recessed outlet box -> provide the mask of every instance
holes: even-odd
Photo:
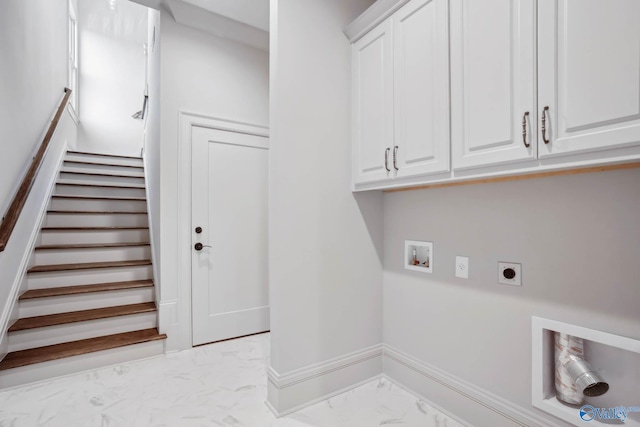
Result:
[[[459,278],[468,279],[469,275],[469,258],[462,256],[456,256],[455,272],[455,276]]]
[[[522,281],[521,277],[522,273],[521,264],[517,263],[503,262],[498,262],[498,282],[502,284],[517,286],[522,286]]]
[[[433,269],[433,242],[416,241],[410,240],[405,240],[404,262],[403,262],[405,269],[423,272],[424,273],[432,273]]]

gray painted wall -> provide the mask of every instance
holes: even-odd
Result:
[[[271,27],[271,86],[270,123],[271,131],[269,217],[269,274],[272,338],[271,366],[281,374],[381,343],[381,294],[382,198],[380,194],[372,193],[355,196],[351,193],[350,138],[350,44],[342,32],[343,28],[371,4],[370,0],[279,0],[272,6]]]
[[[384,194],[384,341],[424,362],[472,383],[525,408],[531,409],[531,316],[535,315],[634,338],[640,340],[640,169],[602,173]],[[404,239],[434,241],[434,271],[431,275],[405,270],[402,263]],[[523,287],[512,287],[497,284],[497,264],[499,260],[523,263]],[[468,280],[454,278],[455,255],[470,256],[470,275]],[[631,366],[628,380],[639,390],[618,404],[637,405],[640,394],[640,368]],[[459,414],[466,411],[440,400],[444,408]]]

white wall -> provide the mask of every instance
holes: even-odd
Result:
[[[84,151],[139,156],[143,141],[143,124],[141,120],[134,120],[131,115],[142,109],[145,86],[145,65],[146,60],[143,46],[147,41],[147,8],[128,1],[119,0],[112,11],[108,6],[108,2],[103,0],[83,0],[78,2],[79,50],[79,99],[78,112],[81,124],[77,149]]]
[[[67,83],[67,0],[49,0],[45,2],[37,0],[0,0],[0,130],[1,134],[0,149],[0,209],[3,216],[32,160],[32,156],[42,142],[42,137],[49,126],[49,122],[63,95],[63,90]]]
[[[372,193],[354,196],[350,190],[350,44],[342,32],[344,27],[372,3],[368,0],[271,0],[271,129],[269,219],[269,277],[272,333],[271,369],[281,375],[381,343],[381,315],[382,199],[380,194]],[[286,410],[289,404],[281,401],[270,388],[269,401],[279,411]],[[334,391],[328,386],[316,391],[316,395]],[[345,378],[352,383],[364,378]]]
[[[160,185],[161,179],[160,170],[161,148],[161,81],[160,76],[161,62],[160,11],[148,8],[148,20],[147,39],[148,49],[147,62],[148,108],[144,126],[144,149],[143,155],[145,168],[148,211],[152,249],[152,258],[156,288],[156,300],[160,301],[159,291],[161,286],[159,273],[161,269],[160,206]]]
[[[640,170],[630,170],[503,183],[384,194],[384,337],[385,343],[445,372],[492,393],[518,406],[539,413],[531,407],[531,316],[537,316],[640,339],[640,262],[640,228],[638,222],[640,207]],[[483,409],[477,404],[426,378],[412,372],[400,380],[475,425],[489,425],[481,420]],[[434,241],[433,275],[407,271],[402,266],[404,239]],[[523,287],[514,287],[497,284],[497,261],[522,262]],[[470,257],[469,280],[454,278],[454,262],[456,254]],[[637,368],[629,370],[629,380],[640,386]],[[516,425],[502,417],[491,425]],[[404,370],[401,366],[391,365],[393,375]],[[558,425],[567,425],[551,417]]]
[[[179,190],[178,165],[180,149],[178,142],[178,115],[182,111],[268,126],[269,61],[268,53],[177,24],[169,13],[163,10],[161,17],[161,135],[160,158],[160,267],[161,295],[160,316],[161,328],[169,335],[167,345],[169,349],[186,348],[191,347],[190,322],[190,285],[177,276],[180,256],[192,253],[190,245],[180,246],[178,231],[186,225],[178,223],[178,210],[182,207],[177,204]],[[185,190],[190,191],[190,181]],[[189,263],[182,268],[191,268]],[[190,217],[186,226],[190,228]]]

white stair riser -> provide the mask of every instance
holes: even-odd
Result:
[[[147,206],[146,201],[119,200],[97,199],[78,199],[52,198],[49,210],[83,211],[105,211],[128,212],[146,212]]]
[[[55,195],[76,195],[98,197],[139,197],[146,198],[146,193],[144,188],[130,188],[110,187],[88,186],[81,186],[61,184],[57,184],[55,190]]]
[[[52,227],[143,227],[148,227],[148,217],[146,213],[142,214],[78,214],[48,213],[45,222],[45,226]]]
[[[134,229],[130,230],[115,230],[93,231],[52,231],[42,230],[40,237],[41,245],[78,244],[123,243],[143,242],[145,243],[149,242],[149,234],[148,229]]]
[[[99,156],[87,154],[68,153],[65,157],[65,160],[82,161],[82,162],[101,163],[123,165],[127,165],[142,166],[143,162],[141,158],[127,158],[107,156]]]
[[[0,388],[7,388],[56,377],[95,369],[160,355],[164,354],[164,340],[158,340],[80,355],[12,369],[0,372]]]
[[[47,265],[98,262],[120,261],[150,259],[151,253],[149,246],[133,246],[129,247],[105,248],[96,248],[49,250],[35,250],[35,265]]]
[[[125,177],[102,175],[88,175],[67,173],[61,172],[61,173],[58,179],[58,183],[67,183],[90,184],[115,185],[125,185],[144,186],[145,182],[143,177]]]
[[[64,162],[63,165],[63,170],[68,171],[81,172],[96,173],[101,172],[103,173],[132,176],[137,176],[139,177],[144,176],[144,171],[140,168],[134,168],[122,166],[101,165],[90,164],[86,163]]]
[[[144,179],[144,172],[142,169],[134,168],[127,168],[130,170],[114,173],[113,171],[105,170],[98,168],[89,169],[85,168],[80,164],[63,164],[61,168],[60,175],[61,178],[66,178],[83,177],[83,179],[101,179],[101,177],[105,177],[105,179],[111,179],[120,178],[120,176],[127,177],[125,179]],[[116,177],[111,175],[119,175]]]
[[[120,333],[152,328],[156,327],[157,312],[144,313],[80,322],[45,327],[13,332],[8,333],[8,342],[9,352],[17,351],[51,345],[85,339]]]
[[[147,287],[145,288],[126,289],[122,290],[99,292],[43,298],[39,298],[19,301],[18,307],[19,311],[19,318],[39,316],[60,313],[107,307],[150,302],[154,301],[154,287]]]
[[[104,283],[152,279],[152,270],[151,265],[143,266],[112,268],[108,268],[54,272],[30,273],[27,276],[28,289],[40,289],[52,287],[69,286]]]

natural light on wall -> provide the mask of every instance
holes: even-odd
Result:
[[[69,64],[68,69],[68,86],[72,91],[72,95],[70,100],[70,104],[74,111],[78,111],[78,38],[77,17],[75,9],[71,0],[68,5],[69,36],[68,45],[69,46],[68,59]]]

